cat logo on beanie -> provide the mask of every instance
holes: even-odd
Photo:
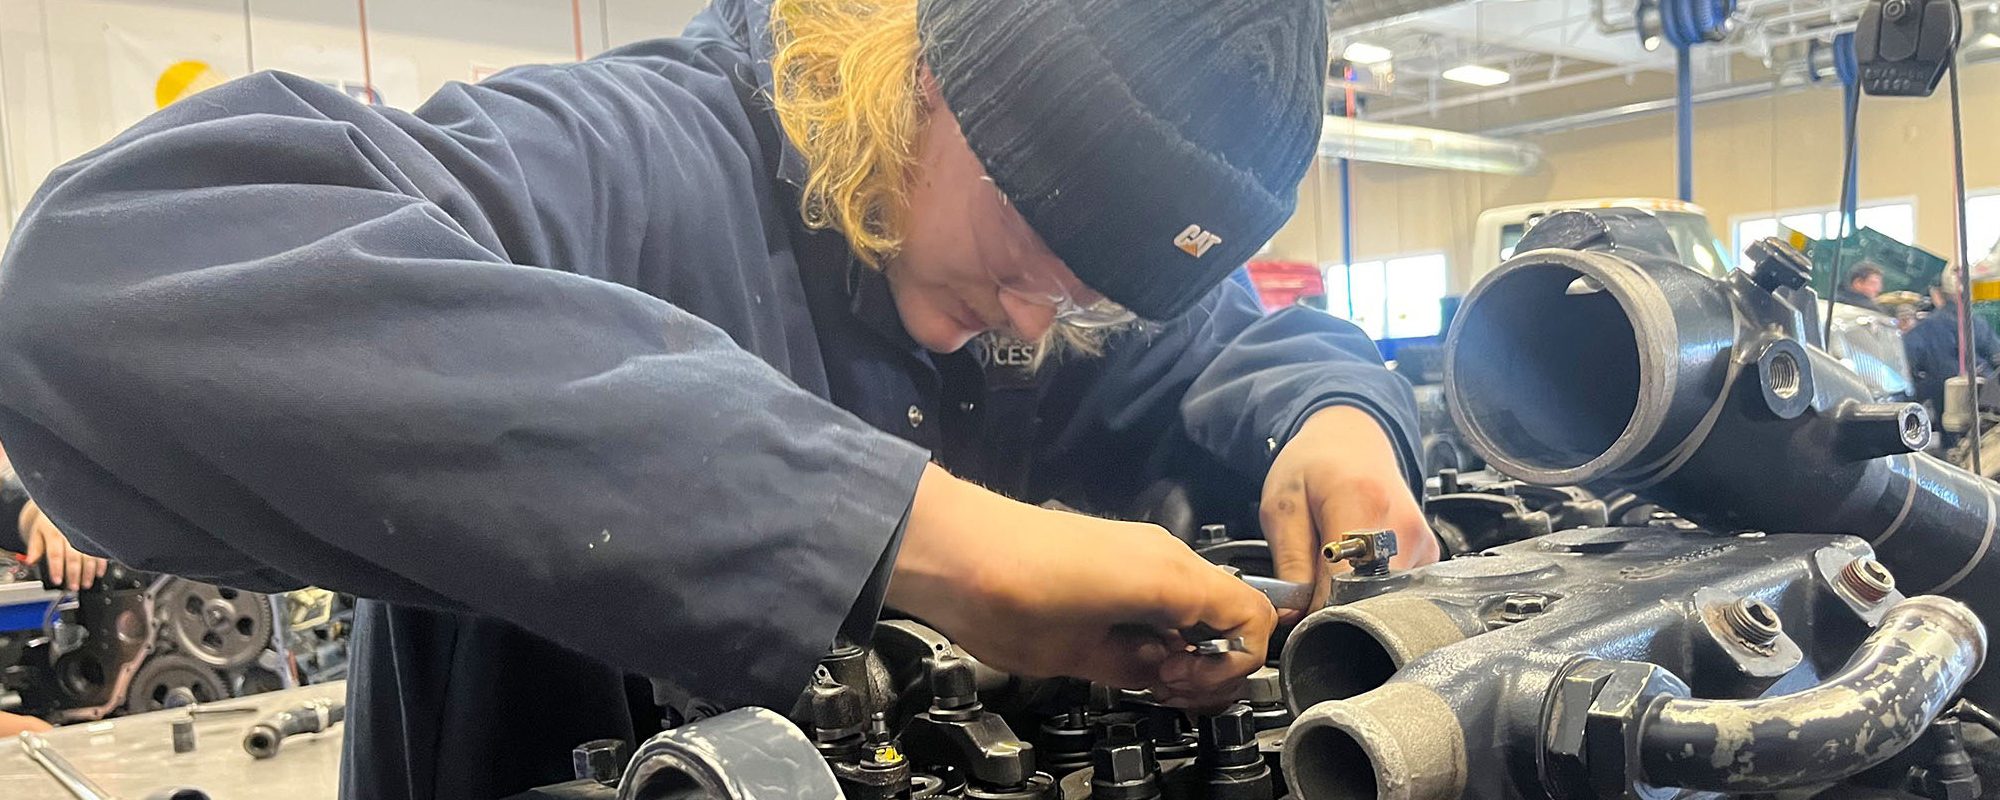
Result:
[[[1223,241],[1221,237],[1211,232],[1205,231],[1199,224],[1191,224],[1174,238],[1174,244],[1180,249],[1197,258],[1204,257],[1211,248]]]

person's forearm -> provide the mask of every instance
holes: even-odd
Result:
[[[955,620],[954,611],[973,601],[984,578],[981,537],[968,535],[968,520],[987,524],[998,517],[1019,513],[1032,508],[956,478],[935,463],[927,465],[921,478],[892,574],[886,601],[889,606],[942,626],[950,626]]]

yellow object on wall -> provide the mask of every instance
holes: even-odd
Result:
[[[163,108],[180,99],[219,85],[228,80],[226,76],[206,62],[197,60],[184,60],[171,65],[162,72],[156,83],[155,90],[156,108]]]

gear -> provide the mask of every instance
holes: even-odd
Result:
[[[249,663],[271,642],[273,627],[272,613],[267,596],[181,579],[173,579],[157,594],[155,602],[166,639],[174,643],[181,653],[211,667],[222,669],[233,669]]]
[[[226,682],[216,669],[196,659],[177,654],[161,654],[149,658],[134,677],[126,698],[126,712],[139,713],[165,708],[169,696],[182,688],[192,695],[197,703],[212,702],[230,697]]]

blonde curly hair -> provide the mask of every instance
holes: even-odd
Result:
[[[778,0],[771,5],[777,49],[771,63],[774,76],[773,101],[782,126],[809,166],[801,208],[808,226],[840,230],[860,260],[878,269],[899,250],[903,239],[902,218],[908,202],[910,181],[916,162],[915,146],[926,117],[919,87],[920,63],[916,0]]]
[[[917,161],[916,144],[927,118],[920,80],[922,66],[916,0],[775,0],[771,10],[774,41],[772,101],[782,127],[809,167],[801,202],[803,218],[809,227],[841,231],[857,259],[878,270],[901,250],[911,184]],[[1037,345],[1037,363],[1068,351],[1091,356],[1100,352],[1106,331],[1056,323]]]

